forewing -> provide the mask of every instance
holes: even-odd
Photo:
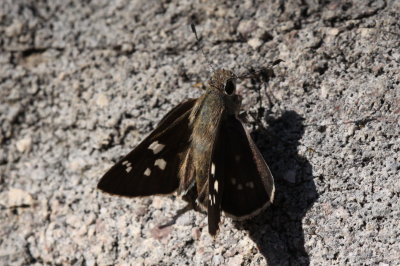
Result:
[[[185,155],[185,151],[187,151],[191,130],[189,126],[189,115],[195,103],[196,99],[190,99],[178,105],[165,116],[154,131],[132,151],[113,166],[101,179],[98,185],[98,188],[108,193],[131,197],[140,196],[145,196],[157,194],[167,194],[171,193],[177,189],[179,184],[178,172],[181,160]]]
[[[207,208],[209,233],[214,236],[218,231],[221,213],[221,202],[223,194],[225,172],[224,161],[225,160],[224,155],[225,140],[223,135],[219,133],[215,147],[212,158],[209,177],[208,182],[208,203]]]
[[[272,175],[262,156],[251,137],[244,127],[241,121],[233,115],[222,121],[220,134],[224,139],[224,143],[221,153],[224,159],[223,161],[224,189],[222,196],[221,208],[228,216],[238,219],[247,219],[257,214],[272,203],[274,195],[274,183]],[[216,172],[218,178],[218,164],[216,164]]]

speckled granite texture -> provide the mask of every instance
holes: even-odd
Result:
[[[399,124],[400,108],[400,1],[351,1],[218,1],[60,1],[2,0],[0,9],[0,265],[48,264],[99,265],[120,264],[149,265],[398,265],[400,261],[400,156]],[[156,227],[171,218],[185,203],[176,196],[129,199],[109,196],[96,190],[97,181],[113,163],[133,148],[153,129],[164,114],[183,99],[200,95],[202,91],[195,84],[206,81],[209,76],[209,66],[199,50],[189,26],[191,22],[196,23],[204,51],[216,67],[232,69],[237,72],[270,65],[277,59],[284,60],[274,67],[275,77],[267,84],[254,84],[249,80],[239,83],[239,93],[245,98],[243,107],[249,114],[257,112],[258,93],[253,87],[260,88],[265,112],[262,117],[263,130],[250,119],[249,127],[276,180],[276,199],[273,206],[252,220],[237,224],[225,217],[216,239],[208,236],[206,216],[192,211],[180,217],[175,225],[160,230]]]

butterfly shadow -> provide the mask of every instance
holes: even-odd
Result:
[[[250,236],[257,245],[260,251],[266,259],[269,265],[310,265],[309,257],[304,246],[304,234],[302,226],[302,220],[306,213],[311,207],[318,197],[313,179],[311,164],[305,158],[298,155],[298,151],[299,141],[304,133],[303,118],[294,111],[287,111],[282,114],[282,116],[276,119],[267,119],[268,128],[261,130],[259,129],[252,132],[252,136],[263,155],[274,177],[276,189],[274,203],[261,214],[245,222],[235,222],[237,228],[249,231]]]

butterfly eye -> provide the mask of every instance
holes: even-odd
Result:
[[[225,85],[225,93],[229,95],[231,95],[235,90],[235,84],[234,80],[228,80]]]

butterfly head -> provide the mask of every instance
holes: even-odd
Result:
[[[237,78],[235,74],[231,71],[223,69],[217,69],[213,74],[209,82],[210,87],[211,87],[218,90],[223,93],[230,96],[235,94],[236,86],[236,80]]]

